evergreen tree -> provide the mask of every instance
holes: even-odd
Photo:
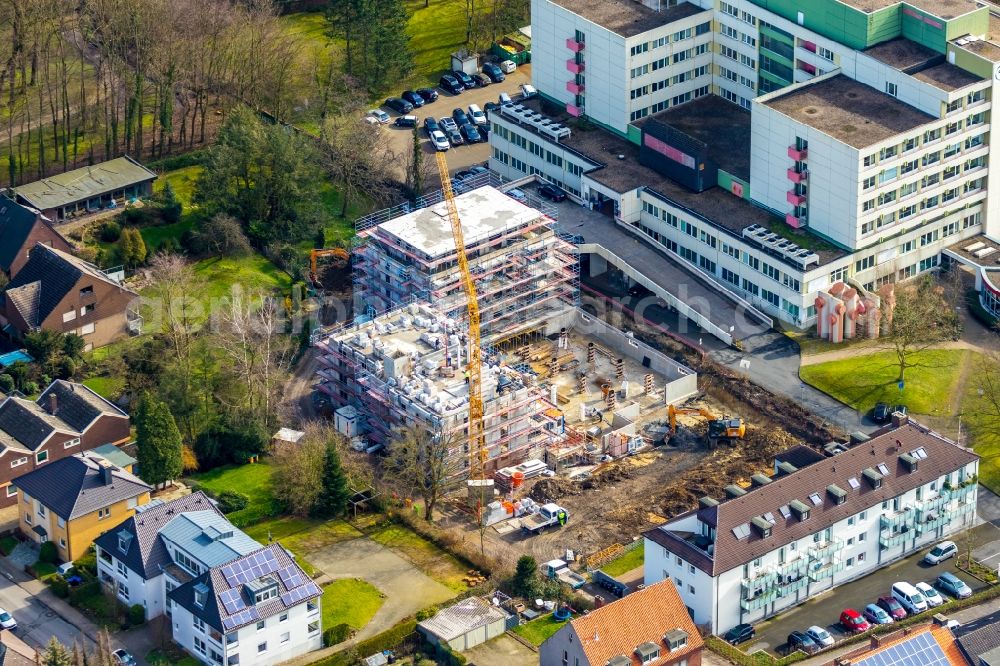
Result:
[[[314,507],[314,512],[318,517],[329,518],[337,517],[344,514],[348,506],[350,491],[346,475],[342,467],[340,458],[334,442],[327,442],[322,481],[322,489]]]
[[[162,193],[163,204],[162,213],[165,222],[170,223],[175,223],[179,221],[182,213],[183,208],[181,203],[177,197],[174,189],[170,182],[167,182]]]
[[[134,417],[137,445],[137,459],[141,478],[148,483],[155,485],[163,484],[178,477],[183,472],[183,457],[181,436],[174,419],[165,403],[144,394],[140,401]]]
[[[45,649],[39,657],[40,659],[39,663],[43,666],[72,666],[72,657],[68,650],[53,636],[50,640]]]
[[[537,588],[537,562],[531,555],[522,555],[517,561],[515,574],[511,582],[514,592],[519,595],[530,598],[534,596],[535,591]]]
[[[415,200],[421,196],[424,185],[424,176],[423,172],[424,166],[424,158],[422,142],[417,127],[414,127],[412,134],[412,168],[411,181],[412,197]]]
[[[120,241],[122,259],[125,264],[131,266],[135,266],[145,262],[147,254],[147,248],[139,230],[133,227],[127,227],[122,230]]]

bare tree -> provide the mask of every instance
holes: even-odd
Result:
[[[912,285],[895,285],[893,305],[884,315],[889,332],[886,338],[896,354],[897,382],[904,382],[907,369],[923,365],[919,354],[944,341],[956,339],[961,332],[961,321],[951,306],[942,296],[942,291],[932,276],[924,276]]]
[[[288,510],[296,516],[310,516],[322,490],[322,479],[328,431],[325,426],[316,423],[306,424],[304,437],[295,445],[283,444],[278,446],[273,455],[273,474],[272,483],[276,496],[281,498]]]
[[[435,434],[419,427],[413,426],[398,430],[391,444],[390,452],[385,462],[385,473],[396,487],[419,496],[424,501],[424,519],[430,522],[433,518],[433,512],[437,502],[459,483],[458,475],[463,468],[464,455],[462,447],[455,437]]]

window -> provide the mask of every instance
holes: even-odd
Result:
[[[858,536],[858,542],[864,542],[866,539],[866,534],[865,532],[861,532]]]
[[[79,290],[79,296],[82,298],[92,296],[94,295],[94,289],[92,285],[83,288]]]
[[[110,507],[106,507],[98,510],[98,520],[102,520],[109,517],[111,512]]]
[[[202,654],[206,654],[206,644],[204,640],[199,637],[194,637],[193,641],[196,651]]]
[[[274,585],[267,588],[256,593],[254,597],[255,603],[261,603],[278,597],[277,585]]]
[[[257,622],[256,627],[256,629],[259,633],[259,631],[263,631],[265,627],[265,620],[261,620]]]
[[[74,320],[76,317],[76,309],[67,312],[63,314],[62,319],[63,323]]]
[[[205,622],[197,616],[193,617],[193,622],[194,626],[198,631],[205,632]]]
[[[915,137],[911,137],[903,142],[902,148],[903,152],[907,152],[916,148],[918,144],[918,139]]]
[[[696,594],[696,590],[695,590],[694,586],[689,584],[688,587],[688,592],[693,595]]]
[[[854,564],[854,559],[853,557],[846,559],[846,563],[845,568],[852,568]]]
[[[862,186],[864,190],[870,189],[875,186],[876,180],[876,176],[871,176],[864,179]]]
[[[49,456],[49,452],[44,450],[36,453],[35,458],[36,456],[36,464],[41,464],[47,461]]]
[[[979,90],[971,93],[967,96],[967,103],[970,105],[977,103],[985,99],[985,90]]]
[[[26,457],[21,457],[11,461],[10,465],[12,468],[28,463],[28,458]]]
[[[129,598],[129,591],[127,585],[120,581],[117,584],[118,595],[127,601]]]
[[[60,546],[61,548],[65,549],[67,544],[65,538],[60,538],[60,542],[59,540]]]
[[[267,642],[265,641],[266,642],[259,643],[257,647],[257,651],[259,654],[267,651]]]
[[[96,310],[96,304],[88,304],[83,306],[80,310],[80,316],[84,316]]]
[[[865,555],[867,555],[863,552],[857,555],[857,560],[859,563],[865,561]],[[860,538],[859,536],[859,540],[864,540]],[[864,537],[863,533],[861,536]]]
[[[6,497],[12,497],[16,496],[18,491],[16,487],[12,485],[8,485],[6,488]]]
[[[818,47],[817,54],[821,57],[829,61],[834,61],[834,55],[833,51],[824,47]]]
[[[282,644],[287,643],[290,641],[290,632],[283,632],[280,637],[280,641]]]
[[[887,82],[885,86],[885,92],[890,95],[895,96],[897,95],[898,89],[897,85],[895,83]]]
[[[863,163],[864,167],[870,167],[875,165],[877,160],[876,154],[872,154],[864,157]]]
[[[288,613],[286,612],[287,613],[282,613],[279,617],[279,623],[283,623],[288,621]]]
[[[88,335],[94,333],[95,329],[95,323],[89,323],[82,326],[79,330],[79,335],[83,336],[84,335]]]
[[[64,449],[68,449],[76,446],[80,444],[80,438],[75,438],[69,440],[64,443]]]
[[[319,632],[319,621],[315,621],[308,624],[307,628],[309,635]]]
[[[632,56],[635,56],[647,52],[649,47],[649,43],[645,42],[632,47],[631,48],[630,52]]]
[[[122,560],[116,563],[117,572],[122,575],[126,576],[128,572],[127,568]],[[197,594],[196,597],[197,599]]]

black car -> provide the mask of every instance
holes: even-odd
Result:
[[[538,191],[539,195],[554,202],[561,202],[567,199],[566,193],[560,188],[552,184],[547,183],[538,187]]]
[[[460,131],[468,143],[477,143],[482,141],[482,138],[477,128],[469,122],[464,124],[460,124]]]
[[[455,108],[452,113],[452,116],[456,123],[460,126],[463,124],[471,124],[471,121],[464,109],[460,108]]]
[[[488,118],[490,114],[499,111],[500,106],[497,102],[488,102],[484,104],[483,109]]]
[[[461,145],[465,143],[462,133],[456,129],[443,129],[445,134],[452,146],[456,146]]]
[[[462,181],[474,174],[468,170],[463,170],[456,173],[452,178],[453,182],[457,182]]]
[[[417,117],[412,115],[403,115],[395,119],[394,124],[396,127],[407,128],[413,128],[417,126]]]
[[[475,83],[473,79],[467,74],[459,70],[453,70],[451,74],[455,78],[467,89],[471,89],[475,87]]]
[[[465,88],[463,84],[458,79],[451,75],[445,75],[440,78],[439,84],[441,88],[451,93],[456,95],[460,94]]]
[[[435,89],[431,88],[418,88],[415,92],[424,100],[425,104],[432,103],[438,99],[438,93]]]
[[[424,127],[426,135],[429,137],[433,131],[440,131],[440,127],[437,121],[432,117],[427,117],[424,121]]]
[[[401,94],[402,99],[410,103],[415,108],[421,108],[426,102],[422,95],[409,89]]]
[[[789,653],[800,650],[808,654],[816,652],[820,647],[810,636],[803,632],[799,631],[794,631],[787,637],[788,649]]]
[[[888,421],[891,415],[890,406],[883,402],[878,402],[873,409],[872,418],[877,423],[884,423]]]
[[[409,114],[413,109],[413,105],[409,102],[397,97],[391,97],[386,99],[384,105],[400,114]]]
[[[485,87],[491,84],[491,81],[488,76],[478,73],[470,75],[473,81],[474,81],[477,87]]]
[[[755,638],[755,630],[750,624],[739,624],[725,633],[724,638],[729,644],[736,645]]]
[[[482,68],[482,72],[494,83],[505,81],[505,75],[498,65],[494,63],[485,63]]]
[[[628,290],[628,295],[632,297],[642,298],[651,295],[652,293],[649,289],[642,285],[638,283],[631,286]]]

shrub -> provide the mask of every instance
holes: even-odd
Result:
[[[29,396],[35,395],[40,391],[38,383],[34,381],[28,380],[23,383],[22,388],[22,392]]]
[[[66,599],[69,594],[69,586],[66,580],[61,576],[54,576],[49,581],[49,585],[54,594],[60,598]]]
[[[430,607],[417,611],[415,617],[418,622],[428,619],[434,616],[438,611],[438,606],[430,606]]]
[[[128,620],[129,624],[136,626],[144,624],[145,620],[145,608],[140,604],[134,604],[128,608]]]
[[[17,539],[10,535],[0,538],[0,554],[6,556],[10,554],[18,544]]]
[[[51,541],[45,541],[40,545],[39,552],[38,561],[43,563],[54,564],[58,558],[58,552],[55,543]]]
[[[234,490],[224,490],[218,494],[219,509],[226,514],[245,509],[249,503],[249,499],[246,495]]]
[[[83,555],[74,561],[74,567],[79,571],[90,575],[91,576],[96,576],[96,552],[93,546]]]
[[[15,387],[14,379],[8,374],[4,373],[5,374],[0,374],[0,392],[9,393],[13,391]]]
[[[107,220],[100,226],[99,233],[100,240],[110,243],[117,242],[120,238],[122,229],[120,224],[114,220]]]
[[[102,594],[101,586],[98,581],[92,580],[77,587],[71,590],[69,596],[71,603],[78,604],[85,600]]]
[[[351,631],[350,626],[345,623],[341,623],[323,630],[323,640],[324,646],[329,647],[343,642],[349,638]]]

